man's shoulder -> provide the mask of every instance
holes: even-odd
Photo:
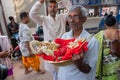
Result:
[[[65,32],[62,36],[62,38],[69,38],[70,34],[71,36],[71,31],[67,32]]]
[[[96,43],[94,44],[98,43],[96,44],[100,43],[98,41],[94,36],[94,34],[90,34],[88,31],[84,30],[84,35],[88,36],[86,37],[92,37],[88,40],[90,45]]]
[[[58,16],[56,17],[65,18],[66,18],[68,14],[66,13],[61,13],[56,15]]]
[[[28,29],[29,28],[27,24],[20,23],[20,28],[23,29]]]
[[[13,25],[10,23],[9,22],[8,27]]]
[[[64,33],[64,35],[68,35],[72,34],[72,30],[69,31]]]
[[[95,34],[90,34],[88,31],[84,30],[85,34],[89,36],[92,36],[91,40],[97,41],[97,40],[94,35]]]

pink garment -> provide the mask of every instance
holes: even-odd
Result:
[[[10,50],[11,47],[9,43],[8,38],[7,36],[0,36],[0,44],[2,51],[6,50]],[[7,69],[12,69],[13,67],[11,61],[12,60],[8,57],[4,58],[0,58],[0,63],[4,64],[9,68]]]
[[[0,36],[0,45],[3,51],[6,50],[10,50],[11,47],[9,43],[8,38],[7,36]]]

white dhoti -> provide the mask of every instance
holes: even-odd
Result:
[[[45,67],[46,70],[52,73],[53,79],[54,80],[58,80],[57,76],[58,72],[57,70],[58,70],[57,66],[54,65],[45,61],[44,63]]]

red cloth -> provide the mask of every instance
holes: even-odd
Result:
[[[67,47],[67,46],[70,42],[74,42],[75,39],[66,39],[68,40],[64,39],[57,38],[57,40],[56,38],[54,42],[60,45],[60,46],[57,51],[54,52],[54,56],[47,56],[46,54],[42,54],[41,57],[43,57],[43,59],[51,61],[58,61],[72,59],[72,55],[75,54],[79,54],[83,52],[86,52],[88,49],[87,44],[88,46],[88,42],[81,42],[77,43],[79,44],[76,48],[72,48],[72,49]]]

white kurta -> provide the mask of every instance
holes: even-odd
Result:
[[[55,20],[49,15],[47,16],[40,15],[42,16],[39,15],[40,8],[42,5],[38,0],[33,6],[30,11],[30,15],[29,13],[31,19],[38,24],[43,26],[44,36],[44,40],[47,41],[51,40],[52,41],[56,38],[58,38],[62,36],[63,34],[64,32],[65,34],[65,29],[66,23],[67,13],[65,14],[60,14],[56,15]],[[50,64],[45,62],[45,69],[49,71],[54,71],[55,67],[54,69],[54,65]],[[71,5],[70,1],[68,0],[65,1],[63,0],[64,1],[64,5],[66,2],[66,6],[65,4],[64,6],[68,9],[68,11]]]
[[[62,36],[65,31],[66,21],[67,13],[65,14],[60,14],[56,15],[55,20],[49,15],[48,16],[40,15],[39,14],[40,8],[42,5],[38,0],[33,6],[30,11],[30,18],[35,22],[38,24],[43,26],[44,36],[44,40],[48,40],[46,41],[52,40],[52,42],[55,38],[60,37]],[[66,7],[69,8],[71,7]]]
[[[90,41],[89,40],[88,47],[89,49],[87,53],[85,53],[85,56],[83,62],[84,60],[84,63],[88,64],[91,68],[91,69],[90,73],[86,74],[85,74],[79,70],[76,66],[77,65],[72,64],[65,66],[61,66],[59,67],[58,80],[95,80],[95,74],[96,70],[95,72],[96,67],[96,63],[98,58],[98,51],[99,45],[97,40],[93,37]],[[64,39],[68,39],[73,38],[72,31],[66,33],[61,37]],[[86,31],[84,29],[78,38],[86,38],[91,35]]]

